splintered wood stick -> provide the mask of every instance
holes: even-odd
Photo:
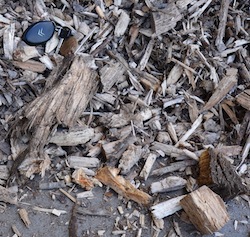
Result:
[[[178,211],[182,209],[182,205],[181,207],[180,202],[186,195],[182,195],[177,197],[176,197],[163,202],[157,204],[151,207],[151,211],[153,215],[153,217],[158,218],[156,219],[161,219],[168,216],[173,214]]]
[[[225,29],[227,21],[228,10],[230,2],[230,0],[222,0],[221,2],[221,6],[219,18],[220,23],[219,24],[218,33],[216,38],[215,45],[216,45],[218,50],[221,51],[225,49],[225,46],[223,42],[223,39],[225,35]]]
[[[203,112],[210,109],[222,100],[232,88],[236,85],[238,80],[237,79],[238,69],[234,68],[229,68],[227,71],[226,76],[224,76],[222,80],[219,82],[218,86],[213,94],[203,108],[202,112]]]
[[[106,166],[98,170],[97,175],[95,176],[99,181],[113,189],[115,191],[122,196],[130,200],[132,200],[140,204],[146,205],[150,203],[151,199],[151,196],[144,192],[135,188],[129,181],[118,175],[119,171],[119,169],[111,167]]]

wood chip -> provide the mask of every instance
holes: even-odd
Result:
[[[29,228],[29,226],[31,223],[31,222],[28,216],[28,213],[25,209],[21,208],[18,212],[20,217],[24,223],[27,228]]]
[[[132,200],[140,204],[146,205],[150,203],[151,199],[150,195],[146,193],[135,188],[129,181],[124,179],[123,177],[118,175],[119,171],[119,169],[114,168],[106,166],[98,170],[96,177],[99,181],[110,187],[114,190],[119,194],[123,196],[129,200]]]

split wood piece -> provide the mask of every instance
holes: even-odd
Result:
[[[36,211],[49,213],[53,214],[59,217],[61,214],[65,214],[68,212],[64,210],[60,210],[53,208],[54,209],[43,208],[36,206],[34,206],[33,209],[34,210]]]
[[[9,176],[9,171],[6,165],[0,165],[0,180],[7,180]]]
[[[168,86],[173,85],[180,79],[182,75],[184,70],[183,71],[183,67],[180,64],[176,63],[174,67],[173,67],[168,75],[166,82],[167,87]]]
[[[156,11],[152,12],[153,24],[153,29],[156,35],[158,36],[167,32],[175,27],[178,21],[179,21],[182,19],[182,15],[176,6],[175,3],[169,3],[166,8],[162,9],[160,10],[162,11]]]
[[[118,168],[121,169],[121,174],[127,174],[131,169],[139,160],[141,158],[142,152],[142,148],[141,146],[137,146],[133,144],[132,144],[128,146],[127,150],[123,153],[121,158],[119,161],[119,163]]]
[[[191,127],[181,138],[176,144],[175,146],[177,147],[182,143],[186,141],[195,131],[201,124],[203,120],[203,115],[201,114],[194,122]]]
[[[147,156],[146,161],[144,165],[142,170],[141,171],[139,176],[145,180],[147,180],[148,177],[150,173],[155,161],[157,157],[157,155],[153,153],[151,153]]]
[[[225,33],[227,21],[228,12],[230,1],[231,0],[222,0],[221,3],[221,5],[219,17],[219,24],[218,33],[216,38],[215,45],[216,45],[219,52],[223,51],[226,47],[224,43],[223,42],[223,38],[225,37]]]
[[[209,110],[223,99],[232,88],[236,85],[238,80],[237,79],[238,70],[234,68],[229,68],[228,70],[227,68],[226,76],[224,76],[222,80],[219,82],[218,86],[213,94],[205,105],[202,110],[203,111]]]
[[[43,73],[46,69],[46,67],[43,63],[35,61],[36,60],[30,60],[23,62],[17,61],[13,61],[12,64],[16,67],[20,68],[24,70],[27,70],[39,73]]]
[[[123,79],[125,71],[126,71],[125,67],[119,62],[111,61],[110,63],[101,68],[100,73],[101,82],[103,86],[103,91],[109,91],[112,87],[115,84]]]
[[[139,204],[147,205],[149,204],[151,200],[151,196],[146,193],[135,188],[129,181],[118,175],[118,174],[120,170],[116,168],[106,166],[98,170],[97,175],[95,176],[99,181],[113,189],[115,191],[122,196],[123,196],[129,200],[133,200]]]
[[[19,212],[20,217],[24,223],[27,228],[29,228],[29,226],[31,223],[30,219],[29,218],[28,213],[24,208],[20,208],[22,209],[19,209],[18,214]]]
[[[182,207],[188,215],[190,220],[197,229],[203,234],[210,234],[222,228],[229,220],[229,216],[227,212],[225,204],[221,198],[210,189],[206,186],[203,186],[189,194],[180,201]]]
[[[170,176],[166,178],[156,182],[153,182],[150,187],[152,193],[156,193],[169,192],[177,190],[184,188],[187,182],[186,180],[180,177],[176,176]]]
[[[5,27],[3,34],[3,41],[4,57],[10,60],[14,59],[13,58],[13,54],[15,45],[15,24],[14,22],[9,25]]]
[[[165,167],[160,168],[155,170],[151,173],[152,177],[153,175],[157,176],[160,176],[171,172],[178,171],[178,170],[186,168],[190,166],[198,164],[197,163],[197,161],[193,160],[187,160],[183,161],[175,162]]]
[[[118,159],[120,159],[122,155],[129,145],[132,144],[136,141],[136,138],[133,136],[129,136],[125,138],[123,138],[119,140],[104,144],[102,147],[104,154],[107,160],[116,160],[118,163]]]
[[[89,177],[85,174],[84,170],[80,168],[80,169],[74,171],[72,175],[73,181],[78,184],[83,188],[84,188],[88,191],[93,189],[94,185],[94,183],[93,179]]]
[[[121,10],[121,15],[120,13],[119,19],[115,27],[115,29],[114,33],[116,37],[118,37],[123,36],[126,31],[130,21],[130,18],[128,14],[123,10]]]
[[[92,168],[99,167],[100,163],[100,160],[98,158],[90,157],[73,156],[68,156],[67,160],[70,168],[84,168],[82,167],[88,168]]]
[[[158,219],[162,219],[163,218],[171,215],[182,209],[180,202],[186,195],[182,195],[177,197],[176,197],[163,202],[159,203],[155,205],[150,208],[153,216],[154,217]]]
[[[17,192],[12,192],[11,190],[0,185],[0,201],[7,203],[14,204],[16,205],[17,203]]]
[[[139,70],[144,70],[147,64],[152,52],[154,46],[155,40],[153,39],[151,39],[148,44],[146,48],[145,52],[138,66]]]
[[[211,188],[225,200],[229,200],[240,194],[250,194],[250,188],[243,184],[243,182],[229,161],[216,149],[208,149],[201,155],[199,163],[199,176],[197,180],[199,185],[212,185]]]
[[[26,134],[32,134],[27,154],[28,156],[43,160],[45,156],[43,149],[48,142],[48,138],[51,132],[53,126],[57,123],[70,127],[72,127],[85,109],[96,90],[98,84],[97,73],[88,66],[90,59],[91,58],[80,55],[74,57],[72,62],[71,57],[66,58],[62,66],[54,70],[58,74],[52,73],[52,77],[48,78],[51,82],[46,86],[47,90],[24,108],[21,121],[19,120],[20,116],[18,115],[17,121],[19,121],[16,125],[21,127],[21,131]],[[14,130],[12,133],[12,138],[16,139],[20,138],[20,134],[16,134]],[[19,161],[18,156],[14,163]],[[31,166],[29,163],[29,169],[33,170]],[[61,67],[62,71],[59,70]]]
[[[237,94],[236,100],[242,107],[250,111],[250,89],[245,89],[245,90],[238,95]]]
[[[71,129],[67,132],[64,131],[60,132],[59,131],[54,134],[50,139],[49,142],[52,143],[53,143],[59,146],[76,146],[80,144],[84,144],[94,137],[94,129],[92,128],[84,127],[82,128],[75,128]]]

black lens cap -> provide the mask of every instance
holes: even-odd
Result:
[[[53,35],[55,30],[55,24],[51,21],[39,21],[29,26],[24,33],[22,37],[22,40],[26,43],[31,46],[42,45],[46,43]]]

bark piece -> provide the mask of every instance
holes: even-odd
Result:
[[[128,146],[128,148],[123,154],[119,162],[119,164],[118,168],[121,169],[121,173],[123,174],[127,174],[131,169],[139,160],[141,158],[142,152],[142,148],[141,146],[137,146],[133,144],[132,144]]]
[[[75,146],[80,144],[84,144],[90,140],[94,135],[94,129],[92,128],[85,127],[81,128],[74,128],[67,132],[57,132],[50,138],[49,142],[52,143],[56,144],[59,146]]]
[[[94,186],[94,184],[93,179],[92,179],[86,175],[84,171],[81,169],[79,169],[73,172],[72,177],[75,183],[79,184],[82,188],[84,188],[88,191],[92,189]]]
[[[14,61],[12,62],[14,66],[20,68],[24,70],[27,70],[35,72],[42,73],[46,70],[46,66],[43,63],[35,61],[36,60],[27,60],[29,61],[22,62],[18,61]]]
[[[250,193],[249,187],[243,184],[242,180],[233,167],[229,161],[220,153],[218,149],[210,149],[206,151],[201,155],[199,163],[200,173],[199,171],[198,184],[201,185],[213,185],[211,188],[225,200],[231,199],[240,194]]]
[[[183,208],[196,228],[203,234],[210,234],[222,228],[229,220],[229,216],[227,212],[226,207],[222,199],[210,189],[206,186],[203,186],[195,191],[189,194],[180,201],[180,203]]]
[[[227,94],[237,83],[237,76],[238,70],[234,68],[231,68],[227,70],[226,76],[224,76],[222,80],[219,82],[218,86],[213,94],[203,108],[202,112],[210,109],[222,100]]]
[[[132,200],[140,204],[146,205],[150,203],[151,199],[151,196],[146,193],[135,188],[129,181],[118,175],[119,171],[119,169],[106,166],[98,170],[96,177],[98,180],[108,186],[109,186],[119,194],[130,200]]]
[[[165,9],[161,9],[161,11],[152,12],[153,22],[153,28],[157,36],[161,34],[163,34],[167,32],[175,27],[178,21],[182,19],[182,15],[176,6],[175,3],[169,3],[167,7]]]
[[[182,209],[180,202],[186,195],[183,195],[176,197],[163,202],[159,203],[155,205],[150,208],[152,213],[155,218],[160,219],[161,219],[168,216],[173,214],[178,211]]]
[[[178,190],[184,188],[187,182],[186,180],[180,177],[176,176],[170,176],[166,178],[156,182],[153,182],[150,187],[151,188],[151,192],[154,193],[168,192]]]

